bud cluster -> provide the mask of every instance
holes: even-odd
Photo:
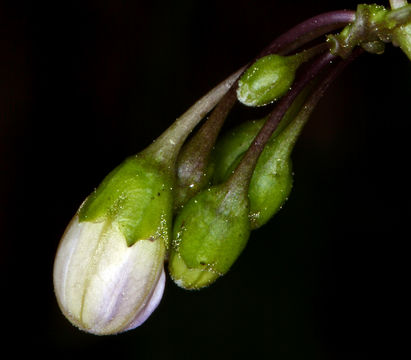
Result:
[[[293,183],[293,174],[291,156],[295,144],[312,111],[330,84],[353,59],[363,52],[380,53],[386,41],[399,44],[409,57],[411,8],[405,4],[402,8],[390,10],[374,5],[360,5],[357,12],[343,11],[322,14],[298,25],[279,37],[245,67],[236,72],[197,102],[144,151],[127,159],[110,173],[80,207],[63,236],[57,252],[54,268],[54,285],[58,303],[65,316],[76,326],[85,331],[96,334],[114,334],[134,328],[143,323],[159,304],[165,287],[164,263],[168,262],[169,275],[178,286],[187,289],[199,289],[211,284],[228,271],[245,248],[251,232],[268,222],[281,208],[289,197]],[[246,122],[235,127],[223,136],[219,136],[220,130],[236,101],[248,107],[266,106],[267,114],[263,119]],[[207,119],[187,142],[187,137],[208,114]],[[339,34],[330,34],[325,42],[323,36],[346,26]],[[316,45],[306,48],[316,40]]]

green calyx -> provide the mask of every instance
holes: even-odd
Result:
[[[263,126],[267,118],[257,120],[247,121],[233,129],[218,140],[215,146],[210,163],[213,170],[213,176],[212,180],[214,184],[219,184],[227,180],[244,154],[247,150],[257,134]]]
[[[131,246],[139,240],[146,239],[153,240],[162,239],[168,247],[169,232],[172,210],[172,192],[173,180],[171,176],[153,161],[141,155],[137,155],[128,158],[108,175],[94,192],[88,197],[79,210],[79,218],[80,222],[88,221],[93,222],[100,222],[108,219],[116,224],[125,237],[128,246]]]
[[[250,209],[249,218],[252,229],[257,229],[269,221],[281,208],[287,199],[292,189],[293,180],[292,167],[292,163],[290,157],[293,145],[296,139],[290,133],[289,126],[283,132],[269,142],[264,149],[258,161],[250,182],[248,194],[250,202]],[[289,124],[290,127],[294,124]]]
[[[207,286],[213,282],[220,276],[226,273],[241,253],[247,242],[250,232],[250,227],[248,219],[248,199],[245,191],[234,186],[230,187],[227,183],[222,185],[203,190],[188,202],[177,216],[174,222],[173,239],[169,263],[170,274],[174,281],[180,286],[187,289],[197,289]]]
[[[296,68],[300,65],[295,56],[289,56],[287,57],[273,54],[260,58],[247,69],[238,82],[237,97],[240,102],[248,106],[264,106],[274,101],[279,98],[287,92],[294,80]]]
[[[171,251],[169,259],[169,269],[170,275],[175,283],[182,288],[189,290],[195,290],[203,288],[208,286],[215,282],[222,274],[216,272],[211,269],[197,268],[191,268],[187,266],[187,265],[179,253],[175,251]]]

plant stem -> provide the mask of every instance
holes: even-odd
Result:
[[[191,107],[152,143],[144,152],[145,155],[153,156],[158,162],[169,166],[173,166],[176,160],[179,151],[186,138],[194,128],[204,117],[230,89],[232,85],[245,69],[243,67],[222,82],[199,100]]]
[[[263,127],[257,135],[250,147],[247,151],[240,163],[235,170],[233,174],[228,180],[228,186],[240,189],[248,189],[249,183],[257,161],[264,147],[289,107],[297,96],[312,79],[316,76],[328,65],[334,61],[336,57],[327,51],[317,59],[314,62],[307,70],[300,79],[296,81],[291,89],[279,102],[277,106],[270,115]]]
[[[208,119],[201,127],[180,153],[179,164],[179,182],[182,187],[188,186],[202,179],[206,180],[203,175],[208,162],[209,156],[223,124],[230,111],[236,102],[236,91],[238,83],[237,79],[215,108]],[[330,31],[335,30],[347,24],[355,19],[355,12],[351,11],[343,10],[321,14],[305,21],[278,37],[247,65],[247,67],[261,57],[274,53],[285,54],[316,38]],[[307,57],[312,53],[308,53],[303,55]]]
[[[389,2],[392,9],[396,9],[404,6],[407,5],[407,1],[405,0],[390,0]]]
[[[178,173],[180,181],[184,186],[188,186],[188,183],[195,183],[200,182],[207,164],[209,155],[213,147],[221,127],[224,121],[237,100],[236,93],[236,86],[232,86],[213,110],[210,116],[195,134],[191,140],[185,146],[179,157],[178,163],[179,161]],[[193,156],[193,154],[197,154],[199,156]]]
[[[339,10],[341,11],[336,11],[324,13],[311,18],[297,25],[285,33],[276,38],[272,43],[259,54],[259,57],[274,53],[281,54],[287,54],[297,49],[303,45],[319,37],[342,27],[355,20],[355,11],[347,10]]]
[[[294,55],[288,57],[296,59],[294,60],[296,64],[296,68],[298,68],[302,63],[307,62],[312,59],[316,56],[322,53],[327,50],[329,50],[329,45],[325,42],[323,42],[319,44],[312,47],[304,50]]]
[[[287,146],[284,146],[283,151],[289,154],[294,146],[305,124],[308,120],[311,114],[326,91],[339,74],[357,57],[365,51],[361,48],[356,48],[348,58],[337,63],[316,86],[314,91],[309,96],[293,121],[283,131],[279,136],[284,137],[286,142]]]
[[[411,5],[406,4],[406,6],[399,7],[396,9],[391,10],[387,15],[386,17],[387,21],[394,21],[397,27],[409,23],[411,20]]]
[[[222,98],[212,112],[210,116],[195,134],[191,140],[185,145],[179,156],[178,176],[180,181],[180,185],[184,186],[188,186],[193,183],[195,184],[204,179],[204,171],[207,166],[209,154],[210,154],[220,130],[229,113],[237,100],[236,90],[237,79],[231,88]],[[327,43],[322,43],[292,56],[299,65],[304,62],[308,61],[320,53],[328,49]]]

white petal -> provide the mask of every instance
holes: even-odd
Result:
[[[159,304],[163,295],[164,290],[165,286],[165,281],[166,277],[163,269],[158,282],[150,298],[143,309],[142,309],[138,315],[133,321],[125,330],[130,330],[135,328],[139,326],[147,320],[147,319],[157,307]]]
[[[122,233],[108,222],[96,223],[87,222],[79,223],[76,216],[70,224],[61,241],[55,261],[54,272],[55,291],[60,306],[64,314],[77,326],[86,331],[97,334],[108,334],[120,332],[129,328],[146,310],[151,298],[159,302],[162,294],[162,289],[159,298],[153,297],[160,283],[159,279],[163,271],[164,249],[163,241],[138,240],[133,246],[128,247]]]

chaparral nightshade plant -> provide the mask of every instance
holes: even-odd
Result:
[[[129,157],[113,170],[85,200],[69,224],[59,244],[54,265],[54,288],[58,303],[64,315],[79,329],[98,335],[116,334],[140,326],[157,307],[162,297],[166,278],[164,264],[166,258],[169,275],[177,285],[185,289],[198,289],[208,286],[227,272],[246,246],[251,232],[268,222],[284,204],[292,188],[292,150],[307,120],[320,99],[332,82],[348,64],[364,53],[383,54],[386,44],[398,45],[411,61],[411,5],[402,0],[390,0],[390,9],[380,5],[358,5],[356,11],[343,10],[324,13],[302,22],[277,38],[248,64],[234,73],[198,101],[147,148],[136,155]],[[263,119],[240,124],[222,137],[218,135],[227,116],[237,101],[249,107],[260,107],[275,103]],[[188,135],[195,129],[195,133],[187,140]],[[207,116],[201,126],[196,126]]]

